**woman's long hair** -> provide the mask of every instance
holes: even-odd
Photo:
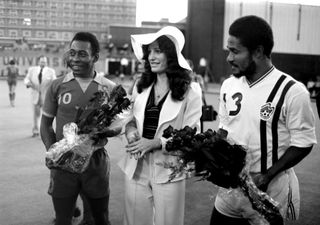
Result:
[[[180,101],[184,99],[184,95],[188,89],[190,85],[191,81],[188,71],[180,66],[178,62],[175,46],[173,42],[169,38],[165,36],[161,36],[156,40],[159,46],[160,51],[161,51],[166,55],[167,59],[167,65],[168,67],[166,71],[165,71],[169,81],[169,87],[172,92],[171,96],[174,100],[178,100]],[[145,61],[145,71],[142,75],[141,78],[137,84],[137,89],[138,93],[140,93],[151,85],[156,81],[157,74],[152,72],[151,69],[150,63],[148,59],[149,53],[148,49],[149,45],[143,45],[143,51],[144,55],[143,58]]]

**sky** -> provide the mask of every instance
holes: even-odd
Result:
[[[188,0],[136,0],[137,4],[136,15],[137,21],[136,25],[139,26],[141,25],[141,21],[152,21],[157,22],[164,18],[168,18],[170,22],[174,23],[179,21],[183,19],[187,16],[188,6]],[[296,4],[312,5],[316,5],[320,6],[320,0],[268,0],[268,1],[285,3]],[[256,0],[232,0],[236,2],[243,1],[241,2],[248,1],[258,1]],[[267,1],[265,0],[258,0],[261,1]]]
[[[137,26],[141,26],[141,21],[152,21],[156,22],[161,20],[163,18],[168,18],[170,22],[174,23],[179,21],[183,19],[187,16],[187,10],[188,0],[137,0],[137,7],[136,11],[137,17]]]

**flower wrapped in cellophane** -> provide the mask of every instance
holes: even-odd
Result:
[[[131,114],[128,109],[129,109],[131,102],[126,96],[126,92],[121,85],[117,85],[112,90],[110,94],[107,90],[102,90],[98,91],[86,106],[78,109],[75,122],[71,123],[65,124],[63,128],[63,132],[64,138],[52,145],[46,153],[46,166],[51,169],[52,168],[60,169],[75,173],[80,173],[84,172],[88,165],[91,157],[94,151],[103,147],[107,142],[107,138],[116,136],[120,133],[123,125],[129,120],[130,120]]]
[[[269,195],[257,188],[252,179],[246,166],[246,150],[243,146],[235,144],[225,138],[227,135],[227,131],[220,129],[216,132],[210,129],[202,133],[196,133],[196,128],[191,128],[187,126],[179,130],[173,129],[170,125],[163,133],[163,137],[167,138],[166,150],[168,154],[177,156],[177,162],[164,162],[159,164],[172,170],[171,176],[169,178],[170,181],[177,176],[183,174],[189,175],[192,174],[201,178],[201,180],[207,180],[220,187],[232,190],[239,187],[239,190],[248,197],[254,209],[259,212],[261,216],[261,220],[263,224],[275,224],[279,225],[283,224],[283,219],[280,213],[278,203],[272,199]]]

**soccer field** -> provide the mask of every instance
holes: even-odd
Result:
[[[1,115],[0,126],[0,225],[44,225],[51,224],[54,217],[54,213],[52,203],[47,191],[49,180],[49,171],[45,166],[44,162],[45,150],[39,137],[35,138],[31,138],[32,116],[30,94],[20,80],[17,87],[17,94],[16,107],[12,108],[9,103],[8,90],[7,84],[5,80],[0,80],[0,115]],[[318,173],[320,170],[320,156],[319,147],[315,146],[313,150],[296,168],[296,172],[300,181],[301,193],[301,205],[300,220],[294,223],[286,223],[292,225],[320,225],[320,176]],[[187,183],[185,225],[204,225],[209,224],[211,212],[217,187],[210,183],[205,181],[196,181],[196,179],[189,179]],[[111,187],[110,204],[110,218],[112,225],[121,225],[122,206],[123,198],[123,175],[116,163],[124,153],[122,148],[126,142],[120,138],[111,138],[107,146],[111,161],[111,174],[110,183]],[[213,104],[216,110],[217,104],[217,95],[213,93],[206,93],[208,104]],[[312,104],[317,118],[316,125],[318,142],[320,142],[320,128],[319,121],[316,110],[315,103]],[[216,129],[217,121],[205,123],[205,129],[211,128]],[[74,224],[78,224],[76,220]]]

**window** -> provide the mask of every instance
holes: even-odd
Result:
[[[45,32],[43,31],[36,31],[35,36],[38,38],[44,38],[45,36]]]
[[[80,10],[85,9],[84,4],[75,3],[75,9]]]
[[[44,18],[45,16],[45,12],[43,11],[37,11],[36,14],[37,18],[38,17]]]
[[[53,31],[49,31],[47,35],[48,38],[51,39],[58,39],[58,32]]]
[[[23,16],[27,17],[31,17],[32,14],[30,10],[23,10],[22,15],[23,13]]]
[[[89,22],[88,25],[89,28],[96,28],[97,26],[97,24],[92,22]]]
[[[84,23],[82,22],[75,22],[74,25],[75,23],[75,27],[79,28],[83,28],[84,27]]]
[[[95,20],[97,17],[97,15],[92,13],[91,12],[88,16],[88,19],[91,20]]]
[[[9,25],[17,25],[18,24],[18,20],[16,19],[9,19]]]
[[[58,8],[58,4],[55,2],[51,2],[51,5],[50,5],[52,9],[57,9]]]
[[[22,6],[25,7],[31,7],[32,6],[32,2],[30,1],[22,1]]]
[[[65,40],[71,40],[73,35],[71,32],[62,32],[62,38]]]
[[[63,3],[63,8],[66,9],[71,9],[71,3]]]
[[[76,13],[74,14],[76,18],[84,18],[84,14],[82,13]]]
[[[32,34],[31,30],[23,30],[22,33],[23,36],[26,37],[31,37],[32,35]]]
[[[6,36],[5,35],[5,33],[3,29],[0,29],[0,37]]]
[[[70,17],[71,15],[71,13],[69,12],[63,12],[63,17]]]
[[[9,15],[12,16],[17,16],[18,14],[18,10],[11,10],[13,9],[9,10]]]
[[[36,20],[35,22],[36,26],[45,26],[46,25],[45,20]]]
[[[51,17],[57,17],[57,12],[55,11],[51,11],[50,14]]]
[[[98,9],[97,5],[93,4],[90,4],[88,8],[90,9],[88,10],[97,10]]]
[[[10,31],[9,29],[9,37],[18,37],[18,30],[11,29]]]
[[[49,26],[52,27],[57,27],[58,23],[56,22],[58,21],[52,20],[49,21]]]
[[[61,26],[66,27],[71,27],[72,25],[73,24],[69,21],[63,21],[63,25]]]
[[[39,1],[38,0],[35,4],[36,7],[39,8],[45,8],[45,2]]]

